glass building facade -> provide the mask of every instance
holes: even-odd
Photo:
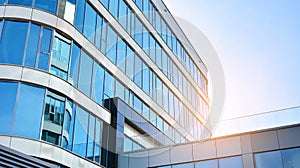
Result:
[[[209,106],[207,74],[207,69],[186,38],[180,39],[182,32],[173,30],[173,25],[165,20],[164,11],[160,8],[165,7],[162,1],[156,2],[149,0],[102,0],[98,1],[84,0],[2,0],[0,4],[0,63],[1,72],[0,77],[0,117],[1,123],[0,136],[5,137],[14,137],[50,145],[68,152],[77,157],[95,165],[106,167],[117,167],[119,153],[145,150],[151,148],[182,143],[210,138],[210,131],[205,127],[205,122],[209,115]],[[62,167],[73,167],[62,163],[56,163]]]

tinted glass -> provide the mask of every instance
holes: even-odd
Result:
[[[109,0],[100,0],[101,4],[102,3],[107,9],[108,7]]]
[[[116,88],[115,86],[116,90],[116,94],[115,97],[119,97],[120,99],[125,100],[125,94],[124,90],[125,90],[124,86],[118,81],[116,79]]]
[[[44,27],[43,32],[41,47],[41,51],[44,52],[49,53],[50,49],[50,45],[52,37],[52,30],[45,28]]]
[[[35,0],[35,2],[34,7],[37,8],[44,10],[53,14],[56,14],[57,1],[59,0]]]
[[[284,167],[285,168],[293,168],[300,167],[300,148],[293,148],[295,149],[282,150],[282,156]]]
[[[89,3],[86,3],[86,9],[85,13],[84,28],[83,33],[93,44],[94,42],[95,31],[96,25],[96,15],[97,15],[95,10],[91,7]]]
[[[84,93],[89,96],[90,96],[90,91],[92,75],[93,62],[92,58],[89,57],[86,53],[82,51],[81,58],[80,66],[79,79],[78,88]]]
[[[117,35],[113,29],[109,26],[108,25],[107,32],[107,47],[106,54],[109,59],[115,64],[116,62],[117,46]]]
[[[42,70],[46,70],[44,71],[48,70],[49,60],[49,54],[41,53],[40,53],[39,57],[38,68]]]
[[[128,46],[127,45],[127,49],[126,64],[126,73],[129,78],[133,80],[134,72],[134,55],[132,49]]]
[[[109,98],[113,98],[114,96],[115,80],[111,74],[107,72],[105,72],[105,77],[104,92],[104,99]]]
[[[75,23],[74,24],[77,29],[82,32],[83,30],[84,13],[85,7],[85,0],[77,0],[76,7],[75,19]]]
[[[106,21],[104,19],[102,23],[101,36],[101,42],[100,46],[101,44],[100,50],[101,48],[102,53],[106,53],[107,39],[106,40],[107,34],[107,28],[108,26]]]
[[[64,130],[65,132],[66,130],[68,137],[64,138],[66,139],[62,142],[62,147],[68,149],[68,150],[72,150],[73,140],[73,135],[75,115],[75,105],[69,100],[67,100],[66,106],[66,110],[64,120]]]
[[[110,0],[109,3],[109,10],[114,17],[117,18],[118,18],[118,10],[119,12],[118,8],[119,0]]]
[[[273,152],[268,152],[256,154],[253,156],[255,156],[255,160],[256,168],[282,168],[282,163],[280,153],[280,151],[275,151]]]
[[[99,15],[97,15],[97,22],[95,36],[95,44],[98,49],[100,49],[101,45],[100,46],[101,42],[101,35],[103,23],[103,18]]]
[[[69,75],[69,79],[68,79],[70,83],[76,86],[77,86],[78,78],[79,65],[80,59],[80,49],[77,45],[73,43],[72,46],[72,53],[70,66]]]
[[[104,71],[103,67],[96,63],[94,63],[93,79],[92,92],[92,99],[94,99],[98,104],[102,105],[103,94],[104,80]]]
[[[141,89],[142,87],[142,61],[136,54],[134,65],[134,81]]]
[[[9,21],[5,21],[1,39],[0,44],[0,55],[1,55],[0,59],[0,63],[4,63],[21,65],[24,51],[26,38],[28,26],[28,23],[22,22]]]
[[[194,168],[193,163],[189,163],[185,164],[173,165],[172,168],[193,168],[193,166]]]
[[[31,24],[30,28],[30,32],[27,45],[25,61],[24,65],[27,66],[31,67],[35,67],[36,59],[38,48],[39,39],[40,35],[40,26],[39,26],[35,24]]]
[[[195,168],[218,168],[218,164],[217,160],[209,160],[207,161],[195,162]]]
[[[138,97],[134,96],[134,109],[140,114],[142,114],[142,103],[140,99]]]
[[[86,157],[87,140],[88,126],[88,113],[86,112],[82,109],[77,106],[76,111],[75,123],[74,130],[73,150],[73,152],[83,157]]]
[[[4,82],[0,82],[0,124],[0,134],[5,134],[9,136],[12,123],[12,118],[14,113],[14,109],[16,98],[17,93],[18,83]]]
[[[236,156],[238,157],[234,157],[219,159],[219,168],[229,168],[227,167],[241,168],[243,167],[242,160],[241,156]],[[266,168],[265,166],[264,168]]]
[[[94,138],[95,134],[94,136],[95,130],[95,117],[91,115],[89,117],[89,125],[88,140],[87,154],[87,158],[90,160],[91,160],[95,159],[93,158],[94,154],[95,140]]]
[[[119,20],[120,24],[124,27],[122,28],[126,28],[127,18],[127,9],[128,11],[127,7],[128,8],[124,1],[125,0],[120,0],[119,3]]]
[[[32,5],[32,0],[9,0],[9,4],[11,4],[22,5],[31,7]],[[5,0],[2,1],[4,2]]]
[[[20,84],[20,90],[18,98],[18,102],[17,106],[16,113],[13,130],[13,135],[25,137],[35,139],[39,139],[41,125],[42,115],[44,104],[45,89],[40,88],[24,84]]]
[[[150,88],[149,83],[150,81],[149,80],[150,76],[149,73],[150,75],[149,71],[150,71],[147,65],[143,64],[143,83],[142,81],[143,85],[143,89],[148,95],[150,91],[149,88],[150,90],[149,86]]]
[[[125,65],[126,51],[126,44],[122,39],[118,38],[117,51],[117,61],[116,63],[119,68],[124,72],[125,72],[125,67],[126,63]]]

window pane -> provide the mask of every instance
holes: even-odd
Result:
[[[51,73],[66,80],[67,79],[67,75],[69,62],[71,43],[70,45],[71,41],[58,34],[56,34],[54,40],[53,48],[52,50],[51,69]],[[53,68],[57,69],[56,70],[55,72]]]
[[[280,153],[280,151],[275,151],[273,152],[268,152],[256,154],[253,156],[255,156],[255,160],[256,168],[282,168],[282,163]]]
[[[107,28],[108,26],[106,21],[104,19],[103,21],[103,25],[101,31],[102,29],[101,36],[101,45],[100,43],[101,47],[102,48],[100,48],[102,52],[102,53],[106,53],[107,39],[106,40],[107,34]]]
[[[218,164],[217,160],[209,160],[207,161],[195,162],[195,168],[218,168]]]
[[[138,97],[134,96],[134,109],[140,114],[142,114],[142,103],[140,99]]]
[[[127,18],[127,9],[128,11],[127,7],[128,8],[124,1],[125,0],[120,0],[119,7],[119,23],[124,27],[122,28],[126,28]]]
[[[284,168],[293,168],[300,167],[300,148],[296,148],[292,149],[282,150],[282,156],[283,160]]]
[[[49,59],[49,55],[44,53],[40,53],[39,57],[38,68],[39,69],[47,71],[48,69]]]
[[[63,140],[62,147],[67,149],[71,151],[72,150],[73,140],[74,121],[75,119],[75,105],[69,100],[67,100],[66,105],[66,110],[64,120],[64,131],[68,134],[63,134]]]
[[[100,48],[101,46],[101,35],[103,23],[103,18],[99,15],[97,15],[97,22],[95,36],[95,44],[98,49],[102,49]]]
[[[62,97],[51,93],[50,97],[49,94],[46,99],[46,106],[44,112],[43,132],[42,133],[42,140],[58,145],[60,145],[62,130],[63,123],[64,119],[65,103],[65,99]],[[53,98],[52,95],[56,95]]]
[[[34,68],[36,63],[36,58],[38,49],[38,45],[40,36],[40,26],[35,24],[31,24],[30,28],[30,32],[27,45],[25,61],[24,65],[27,66]]]
[[[50,45],[52,37],[52,30],[45,28],[43,30],[42,40],[41,47],[41,51],[44,52],[49,53],[50,49]]]
[[[12,123],[12,116],[13,118],[15,104],[18,86],[18,83],[6,82],[0,82],[0,117],[0,134],[5,134],[9,136]]]
[[[86,3],[86,9],[85,13],[84,28],[83,33],[93,44],[94,42],[95,31],[96,25],[96,12],[91,6],[89,3]]]
[[[101,147],[100,148],[101,143],[102,139],[101,140],[102,134],[102,126],[103,128],[102,124],[103,124],[101,120],[97,119],[96,120],[96,126],[95,130],[96,128],[95,135],[95,150],[94,152],[95,160],[98,164],[100,162],[101,150],[100,151]]]
[[[56,14],[57,0],[35,0],[35,4],[34,7],[47,11],[53,14]]]
[[[193,168],[193,166],[194,168],[193,163],[187,163],[185,164],[173,165],[172,168]]]
[[[0,43],[0,55],[1,55],[0,59],[0,63],[4,63],[21,65],[23,56],[28,26],[28,23],[22,22],[9,21],[5,21],[4,23],[4,27],[2,31],[2,37]]]
[[[95,131],[95,117],[91,115],[89,117],[89,125],[88,140],[87,158],[90,160],[93,160],[94,153],[95,141],[94,135]]]
[[[117,35],[113,29],[109,26],[108,25],[107,34],[107,43],[106,56],[115,64],[116,64],[116,60],[117,48]]]
[[[129,46],[127,46],[127,50],[126,63],[126,73],[129,78],[133,80],[134,72],[134,65],[133,67],[134,59],[134,54],[132,50]]]
[[[31,7],[32,5],[32,0],[9,0],[9,4],[23,5],[26,6]],[[4,1],[5,3],[5,0]]]
[[[104,79],[104,70],[102,66],[96,63],[94,63],[93,81],[92,90],[92,99],[94,99],[98,104],[102,105],[103,101],[102,102],[103,96]]]
[[[84,15],[85,4],[85,0],[77,0],[76,9],[75,20],[75,24],[74,24],[77,29],[81,32],[83,31],[83,27]]]
[[[117,61],[116,63],[119,68],[124,72],[125,72],[125,67],[126,63],[125,65],[126,61],[125,63],[126,53],[126,44],[122,39],[118,38],[117,53]]]
[[[118,18],[118,10],[119,12],[118,7],[118,1],[120,0],[110,0],[109,3],[109,10],[114,17],[117,18]]]
[[[68,80],[72,85],[77,86],[78,80],[79,63],[80,61],[80,49],[77,45],[73,43],[72,46],[72,54],[69,73],[69,78]]]
[[[125,90],[124,92],[125,89],[123,85],[118,81],[116,81],[116,93],[115,97],[119,97],[121,99],[125,101]]]
[[[243,167],[242,160],[241,156],[236,156],[238,157],[234,157],[219,159],[219,167],[222,168],[234,167],[235,168],[241,168]],[[265,166],[264,168],[266,168]]]
[[[150,85],[149,84],[150,80],[149,77],[150,79],[150,74],[149,70],[150,71],[147,65],[145,64],[143,64],[143,82],[142,80],[143,85],[143,89],[149,96],[150,92],[150,87],[149,89]]]
[[[100,0],[101,4],[102,3],[107,9],[108,7],[109,0]]]
[[[111,74],[106,71],[105,73],[105,77],[104,92],[104,99],[111,98],[115,97],[114,96],[115,80]]]
[[[88,113],[79,107],[77,105],[76,111],[75,124],[74,131],[73,152],[83,157],[86,157],[87,140],[88,126]]]
[[[141,89],[142,87],[142,60],[136,55],[135,54],[134,69],[134,81]],[[129,65],[130,67],[130,64]]]
[[[39,139],[40,135],[41,122],[44,103],[44,101],[45,89],[40,88],[24,84],[20,84],[20,90],[18,98],[18,102],[16,112],[13,131],[13,135],[25,137],[35,139]]]
[[[93,60],[83,51],[82,50],[80,66],[79,79],[78,88],[84,93],[88,96],[90,96],[90,94],[91,80],[92,76]]]

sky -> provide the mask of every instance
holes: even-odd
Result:
[[[227,119],[264,112],[296,106],[300,106],[300,0],[274,0],[270,1],[252,0],[169,0],[164,1],[171,13],[177,17],[185,19],[193,24],[206,35],[214,47],[222,63],[225,76],[226,88],[226,103],[224,108],[223,119]]]

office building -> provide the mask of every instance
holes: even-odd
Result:
[[[210,130],[205,126],[209,110],[208,86],[207,76],[208,70],[162,1],[157,0],[15,0],[0,0],[0,113],[0,139],[2,145],[61,167],[121,167],[122,153],[131,152],[195,141],[209,138],[211,134]]]

